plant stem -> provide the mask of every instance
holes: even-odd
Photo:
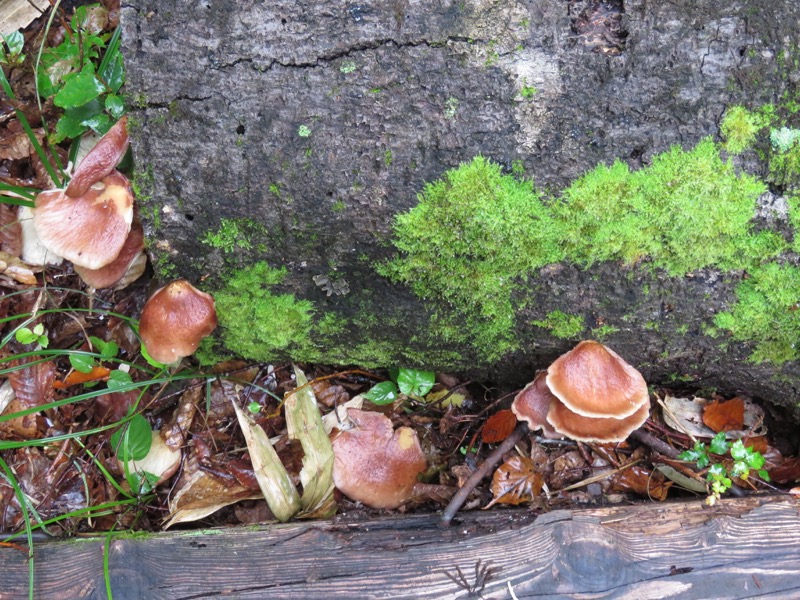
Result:
[[[441,523],[444,526],[449,526],[455,515],[464,503],[470,494],[480,482],[485,477],[490,473],[497,463],[501,461],[504,454],[511,450],[528,432],[527,424],[521,422],[516,428],[476,469],[454,496],[442,514]]]

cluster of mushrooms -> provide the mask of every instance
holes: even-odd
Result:
[[[141,276],[146,266],[143,229],[135,213],[134,199],[129,180],[115,168],[128,150],[127,117],[122,117],[96,144],[79,163],[66,188],[42,191],[37,197],[31,215],[25,214],[18,216],[23,228],[23,259],[30,264],[58,264],[63,258],[71,261],[76,272],[88,286],[95,289],[123,287]],[[144,347],[150,357],[158,362],[171,364],[194,353],[202,339],[216,329],[217,321],[213,297],[194,288],[187,280],[177,280],[156,291],[145,304],[140,321],[140,333]]]
[[[514,399],[512,409],[519,421],[526,423],[531,431],[541,430],[544,436],[552,438],[567,438],[578,441],[603,443],[622,442],[647,420],[650,410],[650,400],[647,385],[641,374],[611,349],[596,341],[583,341],[553,362],[547,370],[541,372]],[[352,409],[348,411],[350,428],[340,432],[334,439],[334,482],[337,488],[348,497],[374,508],[395,508],[412,498],[418,475],[426,469],[426,460],[415,432],[405,426],[393,431],[390,420],[381,413]],[[471,488],[465,483],[459,502],[465,499]],[[486,462],[491,469],[494,459],[490,456]],[[501,449],[497,459],[506,451]]]

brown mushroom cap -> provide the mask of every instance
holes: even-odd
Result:
[[[127,116],[124,116],[101,138],[78,165],[69,184],[64,193],[71,198],[76,198],[85,195],[90,187],[108,175],[120,161],[127,150],[129,143],[127,131]]]
[[[144,235],[141,223],[137,220],[133,223],[129,234],[118,256],[110,263],[99,269],[88,269],[74,264],[74,270],[86,284],[95,289],[108,288],[117,283],[128,271],[132,263],[142,254],[144,246]]]
[[[624,419],[638,412],[644,405],[649,403],[649,394],[645,380],[640,373],[612,350],[597,341],[583,341],[570,351],[560,357],[548,368],[546,382],[551,392],[572,412],[585,417]]]
[[[378,412],[349,409],[348,416],[355,426],[351,430],[342,431],[333,441],[334,459],[333,477],[335,486],[348,497],[374,508],[396,508],[412,496],[412,490],[417,481],[417,475],[426,468],[426,460],[415,431],[407,427],[400,427],[394,432],[390,419]]]
[[[68,197],[63,190],[51,190],[40,193],[35,200],[34,224],[39,240],[48,250],[71,261],[76,265],[90,269],[98,269],[112,262],[119,254],[128,236],[133,218],[133,197],[128,180],[121,173],[114,171],[95,184],[82,196],[75,198]]]
[[[154,360],[169,364],[194,353],[202,339],[210,334],[218,326],[213,297],[206,293],[199,291],[186,280],[176,280],[156,291],[145,304],[140,319],[140,336],[147,352]]]
[[[623,419],[609,418],[585,417],[572,412],[561,402],[557,400],[550,405],[547,420],[559,434],[578,441],[607,443],[625,441],[632,431],[639,428],[648,418],[650,410],[649,402],[644,404],[631,415]]]
[[[527,385],[514,399],[511,409],[519,421],[526,421],[531,431],[541,430],[546,437],[552,437],[555,432],[550,426],[547,420],[548,411],[552,402],[558,402],[557,398],[551,393],[546,384],[546,371],[540,371],[532,382]]]

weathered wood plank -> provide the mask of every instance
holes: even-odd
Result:
[[[508,582],[518,598],[569,598],[594,599],[800,597],[800,515],[797,501],[784,497],[725,500],[712,510],[697,502],[552,512],[535,519],[523,510],[462,514],[453,528],[441,529],[436,515],[400,516],[358,523],[318,522],[197,532],[174,532],[112,541],[109,559],[111,585],[115,599],[228,597],[245,598],[456,598],[470,595],[448,578],[460,569],[472,586],[477,560],[495,570],[481,593],[484,598],[509,598]],[[102,565],[103,540],[41,542],[36,549],[36,598],[102,598],[106,596]],[[27,568],[24,553],[5,547],[0,552],[0,569],[3,574],[2,599],[24,597],[27,592]]]

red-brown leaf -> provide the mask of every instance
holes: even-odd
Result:
[[[632,492],[642,496],[648,497],[654,500],[665,501],[669,489],[672,485],[672,481],[666,481],[663,475],[658,472],[655,473],[641,466],[633,466],[616,473],[611,477],[611,483],[613,491],[626,492]]]
[[[716,432],[731,431],[738,431],[743,429],[744,425],[744,404],[743,399],[738,396],[732,399],[724,402],[714,401],[708,404],[703,413],[702,419],[704,424]]]
[[[522,457],[518,455],[513,455],[505,460],[503,464],[494,472],[491,488],[494,498],[486,507],[487,508],[496,504],[505,504],[516,505],[529,502],[541,492],[543,485],[543,480],[540,474],[534,471],[532,459]]]
[[[65,378],[63,382],[59,381],[54,381],[52,386],[56,389],[61,390],[74,385],[97,381],[106,381],[111,371],[107,368],[100,366],[94,366],[89,373],[85,373],[75,370],[69,373]]]
[[[499,443],[506,439],[515,429],[517,422],[516,415],[510,410],[501,410],[496,413],[487,419],[482,429],[481,435],[484,442],[489,443]]]

